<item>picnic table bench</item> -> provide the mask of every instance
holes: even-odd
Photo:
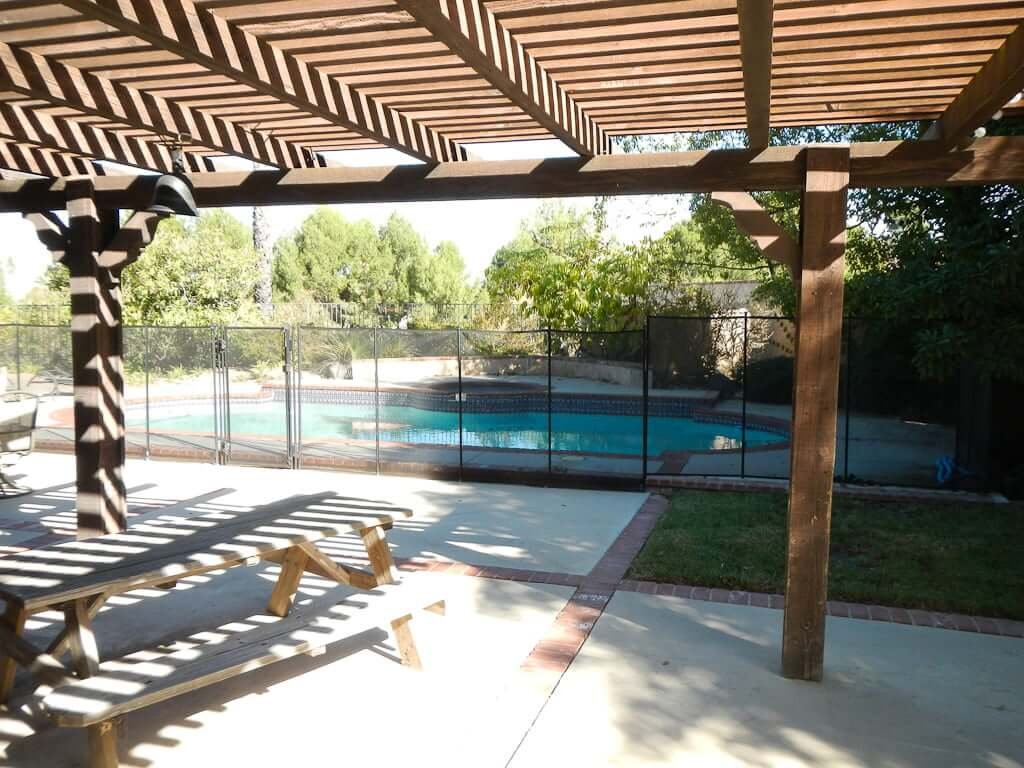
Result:
[[[397,573],[384,533],[395,521],[412,515],[409,509],[326,493],[292,497],[249,512],[214,512],[135,524],[122,533],[54,545],[0,558],[0,596],[6,607],[0,619],[0,704],[8,700],[19,664],[52,690],[42,699],[45,710],[57,725],[88,728],[90,767],[117,768],[116,719],[128,712],[299,654],[318,652],[328,646],[380,633],[390,624],[403,663],[418,669],[421,661],[408,623],[416,610],[444,611],[444,601],[398,584]],[[267,616],[254,617],[245,631],[220,628],[217,642],[202,642],[203,634],[101,663],[91,621],[110,597],[139,588],[171,585],[179,579],[261,561],[279,562],[281,569],[268,601]],[[291,612],[292,602],[304,572],[367,591],[325,609]],[[340,564],[315,545],[320,540],[352,533],[360,537],[372,570],[368,571]],[[22,635],[28,615],[56,609],[63,612],[64,628],[45,649],[39,649]],[[59,659],[70,651],[70,671]]]

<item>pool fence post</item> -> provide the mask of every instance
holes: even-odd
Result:
[[[642,487],[646,487],[646,482],[648,475],[649,403],[649,376],[650,314],[645,319],[643,334],[642,363]]]
[[[285,417],[286,437],[285,456],[287,467],[291,469],[295,469],[294,445],[293,440],[292,393],[291,342],[288,327],[282,327],[282,344],[283,366],[285,393]]]
[[[294,427],[294,468],[301,469],[302,463],[302,423],[301,419],[302,407],[302,378],[301,325],[293,326],[292,356],[294,407],[293,411]]]
[[[553,467],[552,454],[553,446],[552,423],[552,332],[550,327],[546,329],[547,349],[547,427],[548,441],[547,460],[549,481],[553,473]]]
[[[145,459],[151,458],[150,415],[150,345],[149,335],[150,325],[143,326],[144,336],[144,389],[145,395],[144,399],[145,405]]]
[[[374,363],[374,393],[375,415],[375,474],[380,475],[380,406],[378,348],[378,327],[372,328],[372,343]]]
[[[223,412],[224,420],[223,464],[230,464],[232,441],[231,418],[230,387],[229,337],[229,327],[225,326],[221,329],[223,333],[222,347],[223,387],[225,396]]]
[[[458,415],[459,445],[459,466],[458,473],[459,481],[463,482],[463,455],[464,451],[463,428],[463,392],[462,369],[462,336],[461,327],[456,327],[457,353],[458,377],[458,393],[457,397]]]
[[[852,332],[853,318],[847,318],[845,322],[846,336],[846,360],[844,401],[845,414],[844,419],[844,457],[843,482],[849,482],[850,423],[852,378],[851,374],[853,357],[852,352],[853,336]]]
[[[21,343],[21,324],[19,323],[15,325],[15,352],[16,384],[15,389],[22,389],[21,362],[21,351],[20,347]]]
[[[748,331],[749,313],[744,309],[743,320],[743,332],[742,336],[743,344],[742,355],[743,377],[741,409],[741,456],[740,477],[745,478],[746,435],[747,419],[747,392],[748,382],[747,378],[748,370]]]

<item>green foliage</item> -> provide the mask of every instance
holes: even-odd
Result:
[[[178,218],[168,219],[161,224],[154,239],[137,262],[126,269],[122,276],[122,291],[125,323],[131,325],[202,325],[245,322],[255,316],[252,300],[257,274],[258,259],[254,249],[250,230],[231,215],[221,210],[210,210],[188,225]],[[54,265],[45,273],[44,284],[49,294],[63,297],[62,304],[67,302],[69,274],[63,265]]]
[[[253,247],[251,231],[231,215],[221,210],[205,211],[195,222],[186,226],[179,217],[162,222],[153,241],[139,260],[125,270],[122,279],[125,308],[125,321],[129,324],[200,325],[243,321],[254,314],[252,300],[258,273],[258,257]]]
[[[297,231],[279,240],[275,246],[274,279],[275,295],[278,301],[300,301],[307,296],[318,302],[332,303],[345,302],[397,315],[389,319],[398,320],[407,303],[455,303],[469,300],[472,292],[465,277],[465,266],[456,246],[444,241],[432,252],[407,220],[394,213],[378,231],[366,220],[351,222],[329,208],[319,208],[302,223]]]
[[[878,341],[882,349],[899,344],[920,378],[939,380],[956,377],[964,360],[970,358],[980,372],[1024,382],[1024,320],[1020,293],[1024,272],[1024,186],[850,190],[845,309],[848,315],[884,319],[886,331]],[[760,273],[762,284],[754,296],[790,315],[795,311],[795,290],[787,271],[767,264],[735,224],[727,211],[711,203],[707,196],[694,197],[691,214],[708,249],[724,248],[738,260],[751,265],[760,261],[767,269]],[[856,126],[827,126],[811,129],[783,129],[773,132],[774,141],[787,144],[917,138],[921,125],[913,123],[880,124]],[[792,235],[798,232],[799,198],[793,193],[763,193],[754,196]],[[690,143],[694,149],[737,145],[743,134],[705,134]],[[988,134],[1024,134],[1024,120],[1008,118],[988,125]]]
[[[394,255],[385,247],[368,221],[349,222],[335,211],[322,206],[306,219],[295,233],[279,240],[275,245],[274,288],[276,300],[286,301],[307,293],[320,302],[354,302],[367,305],[378,305],[394,295]]]
[[[607,233],[604,201],[600,199],[589,212],[557,205],[544,205],[533,217],[522,222],[515,239],[498,250],[485,275],[485,289],[492,304],[516,304],[523,315],[534,314],[546,325],[556,328],[611,331],[642,328],[648,313],[707,313],[712,307],[705,293],[680,283],[680,271],[686,263],[707,259],[702,245],[682,226],[674,230],[671,237],[648,238],[636,244],[622,245]]]

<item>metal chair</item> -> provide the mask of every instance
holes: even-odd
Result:
[[[33,435],[36,425],[39,399],[37,395],[24,391],[16,390],[0,394],[0,497],[9,497],[29,494],[32,489],[17,484],[6,476],[7,470],[32,451],[33,443]]]

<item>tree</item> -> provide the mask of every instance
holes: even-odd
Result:
[[[431,261],[431,254],[425,241],[405,218],[396,213],[392,213],[385,225],[380,228],[379,235],[382,246],[393,260],[394,284],[387,303],[392,304],[418,303],[432,300],[426,288],[430,279]]]
[[[647,238],[637,244],[623,245],[607,234],[604,200],[598,200],[592,210],[584,212],[558,205],[547,205],[521,224],[515,240],[499,249],[485,275],[485,288],[493,302],[516,302],[526,311],[533,311],[550,327],[586,330],[621,330],[642,328],[648,314],[659,312],[685,313],[708,312],[711,306],[705,293],[681,280],[681,263],[706,258],[699,243],[680,229],[670,238]]]
[[[258,256],[258,278],[255,289],[254,300],[264,317],[269,316],[272,310],[273,300],[273,263],[272,254],[269,243],[269,233],[265,214],[261,207],[255,206],[252,213],[253,244]]]
[[[253,315],[253,297],[258,274],[258,257],[252,243],[252,232],[231,215],[221,210],[203,212],[194,224],[186,225],[181,218],[171,218],[161,224],[153,241],[145,250],[139,260],[124,271],[122,281],[126,324],[180,325],[201,325],[238,322]]]
[[[876,318],[886,323],[892,339],[906,345],[919,374],[934,380],[955,377],[966,358],[981,372],[1024,381],[1024,327],[1019,289],[1024,273],[1024,187],[1001,185],[984,187],[850,190],[845,309],[848,315]],[[924,125],[917,123],[878,124],[777,130],[772,134],[781,144],[918,138]],[[730,213],[697,195],[692,206],[694,220],[708,246],[725,248],[750,265],[763,259],[746,236],[739,232]],[[774,268],[762,274],[763,285],[757,294],[789,314],[794,310],[795,289],[786,270]],[[795,193],[760,193],[754,196],[793,235],[799,231],[799,196]],[[990,123],[986,128],[990,134],[1024,134],[1024,120],[1017,118]],[[735,144],[736,135],[704,135],[694,148]]]
[[[352,302],[369,308],[395,300],[397,294],[394,282],[394,256],[382,243],[376,231],[368,221],[350,222],[329,208],[321,207],[304,220],[296,232],[279,240],[275,245],[274,288],[277,294],[287,300],[306,294],[321,302]]]
[[[440,241],[431,256],[422,289],[429,302],[441,304],[451,304],[470,303],[474,298],[475,291],[467,279],[465,263],[456,244],[450,241]]]
[[[320,302],[350,302],[364,309],[387,309],[401,317],[407,303],[458,303],[470,295],[471,290],[466,279],[464,263],[453,243],[442,243],[432,253],[424,239],[407,220],[396,213],[377,231],[367,219],[351,223],[330,208],[320,208],[305,220],[295,233],[278,241],[275,247],[274,284],[277,295],[289,301],[307,295]]]
[[[132,324],[177,325],[203,325],[241,321],[253,315],[253,298],[257,272],[257,257],[252,245],[252,233],[231,215],[221,210],[204,211],[194,223],[185,224],[181,218],[172,218],[161,223],[156,235],[137,262],[125,269],[122,275],[122,291],[125,323]],[[65,266],[58,264],[50,267],[45,277],[46,288],[52,293],[68,296],[68,272]]]

